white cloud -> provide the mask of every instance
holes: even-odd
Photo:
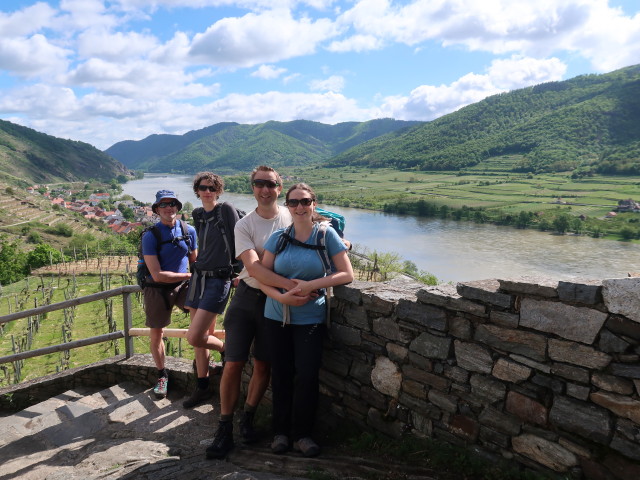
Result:
[[[49,26],[57,12],[47,4],[43,3],[37,3],[24,9],[10,14],[0,13],[0,38],[26,36],[37,32],[41,29]]]
[[[135,32],[117,32],[113,33],[104,29],[92,29],[79,34],[77,42],[77,52],[83,57],[88,58],[95,57],[109,60],[118,61],[144,56],[157,47],[158,43],[156,37],[146,34],[142,34]]]
[[[311,81],[309,85],[311,91],[315,91],[340,92],[343,90],[345,81],[343,76],[333,75],[326,79]]]
[[[392,96],[384,99],[381,109],[385,116],[406,120],[418,120],[429,121],[473,103],[480,101],[488,96],[510,90],[561,79],[566,67],[557,59],[542,60],[529,58],[513,58],[506,60],[497,60],[492,63],[486,74],[482,75],[470,73],[453,82],[449,85],[432,86],[428,85],[422,85],[412,90],[408,96]]]
[[[331,21],[324,19],[314,21],[306,17],[297,20],[292,17],[289,11],[271,11],[259,14],[251,13],[239,18],[226,18],[218,21],[203,33],[195,35],[190,53],[195,63],[203,62],[218,66],[249,67],[262,63],[269,63],[314,53],[319,42],[323,41],[335,35],[336,31]]]
[[[49,42],[47,38],[39,33],[27,38],[8,38],[0,40],[0,69],[8,71],[20,76],[31,77],[40,75],[50,77],[64,72],[68,65],[67,56],[73,54],[70,50],[61,48]]]
[[[288,70],[285,68],[277,68],[272,65],[261,65],[258,69],[251,73],[251,76],[254,77],[263,79],[268,80],[275,79],[279,77],[284,74]]]

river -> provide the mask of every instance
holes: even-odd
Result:
[[[352,241],[360,251],[394,252],[415,263],[419,269],[432,273],[441,281],[452,282],[497,278],[512,278],[525,275],[541,275],[557,279],[597,279],[626,277],[628,272],[640,272],[640,245],[573,235],[560,235],[528,229],[522,230],[488,224],[436,219],[426,219],[351,208],[321,205],[326,209],[342,214],[346,217],[345,237]],[[173,189],[183,203],[189,201],[195,206],[201,205],[191,188],[192,176],[146,174],[144,179],[131,181],[123,185],[124,193],[131,195],[140,201],[152,203],[155,199],[155,191],[164,188]],[[252,195],[226,193],[220,198],[248,212],[256,206]]]

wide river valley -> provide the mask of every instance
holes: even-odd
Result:
[[[640,272],[640,245],[573,235],[560,235],[528,229],[523,230],[486,224],[448,220],[419,218],[351,208],[321,205],[325,209],[343,214],[346,218],[345,237],[354,243],[360,252],[393,252],[415,263],[419,269],[432,273],[441,281],[454,282],[487,279],[514,278],[522,276],[544,276],[556,279],[598,279],[626,277],[628,272]],[[192,176],[146,174],[144,179],[131,181],[123,185],[124,193],[131,195],[140,201],[152,203],[155,199],[155,191],[166,188],[173,189],[183,203],[189,201],[195,206],[201,205],[191,188]],[[226,193],[219,200],[233,203],[247,212],[256,207],[254,196]]]

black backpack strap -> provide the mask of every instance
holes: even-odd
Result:
[[[232,251],[228,236],[227,225],[224,218],[223,209],[224,203],[219,205],[216,212],[217,221],[216,224],[220,230],[222,235],[229,258],[229,265],[233,265],[235,257],[234,255],[235,245],[233,251]]]

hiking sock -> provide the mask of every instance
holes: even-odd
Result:
[[[197,380],[197,388],[203,390],[207,390],[209,387],[209,377],[198,377]]]
[[[229,414],[221,414],[219,418],[219,421],[222,425],[222,423],[229,422],[229,423],[233,422],[233,413]]]
[[[163,377],[168,378],[168,373],[166,369],[167,368],[161,368],[163,369],[158,369],[158,378]]]

